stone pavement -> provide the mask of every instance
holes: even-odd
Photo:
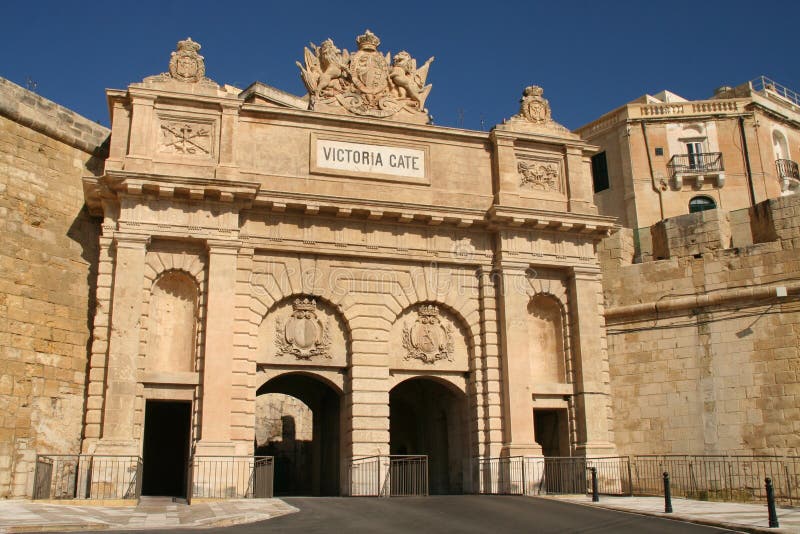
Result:
[[[95,506],[41,503],[28,500],[0,500],[0,533],[83,530],[119,530],[195,528],[219,527],[264,520],[299,511],[280,499],[249,499],[208,502],[196,502],[190,506],[179,502],[173,502],[171,498],[143,497],[137,506]]]
[[[701,501],[678,498],[672,498],[673,513],[669,514],[664,513],[664,497],[622,497],[600,496],[600,503],[593,503],[590,496],[576,495],[548,497],[557,500],[585,505],[656,516],[702,524],[723,527],[739,531],[763,533],[800,534],[800,508],[784,508],[778,507],[777,511],[780,528],[768,528],[767,504],[734,503]]]

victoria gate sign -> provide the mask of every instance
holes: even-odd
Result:
[[[426,176],[427,149],[421,148],[381,145],[341,140],[323,139],[312,135],[311,144],[311,172],[325,174],[341,174],[349,176],[360,176],[373,178],[427,183]]]

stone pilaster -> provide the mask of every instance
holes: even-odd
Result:
[[[600,271],[595,269],[573,269],[569,284],[572,333],[572,351],[575,373],[575,406],[578,435],[577,454],[588,456],[603,456],[615,454],[616,450],[609,434],[610,391],[608,358],[605,343],[605,328],[602,310],[602,288]]]
[[[200,427],[200,438],[195,448],[195,455],[231,455],[235,453],[235,446],[232,440],[232,407],[233,385],[235,306],[237,263],[237,256],[240,245],[239,241],[208,241],[208,281],[204,359],[202,378],[202,401]]]
[[[590,176],[585,175],[586,167],[584,160],[582,147],[566,146],[565,153],[566,168],[569,185],[569,211],[575,213],[596,213],[596,209],[593,202],[593,190]]]
[[[542,452],[541,446],[535,442],[534,436],[530,366],[527,355],[527,347],[529,343],[526,322],[528,295],[523,289],[526,282],[524,269],[519,266],[501,265],[498,272],[500,294],[497,299],[500,323],[504,333],[500,340],[503,382],[505,386],[503,393],[503,410],[505,422],[505,438],[503,452],[509,455],[533,455],[540,456]]]
[[[500,456],[503,442],[503,424],[500,349],[497,294],[491,268],[480,270],[479,277],[479,284],[481,308],[482,336],[482,347],[476,347],[476,383],[481,395],[476,395],[478,399],[479,429],[480,441],[478,455],[485,457]]]
[[[125,165],[128,170],[147,172],[151,171],[152,163],[152,156],[155,150],[155,129],[154,125],[155,117],[155,97],[150,95],[141,95],[137,94],[132,97],[131,131],[136,133],[130,136],[128,154]]]
[[[139,355],[142,290],[148,236],[134,234],[116,233],[114,237],[116,250],[110,330],[108,345],[108,366],[106,370],[106,381],[105,400],[102,425],[102,438],[98,444],[96,452],[106,454],[139,454],[139,436],[134,435],[135,412],[137,392],[137,360]]]

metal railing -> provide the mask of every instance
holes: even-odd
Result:
[[[794,457],[785,458],[773,456],[692,456],[668,455],[664,456],[635,456],[633,462],[636,493],[644,495],[662,495],[662,473],[669,472],[673,496],[680,496],[700,500],[733,501],[751,501],[766,502],[764,479],[769,476],[773,482],[776,500],[789,505],[798,502],[798,484],[800,480],[800,458]]]
[[[607,495],[663,495],[663,472],[669,472],[673,496],[701,500],[744,501],[766,502],[765,478],[772,478],[776,501],[783,504],[794,505],[800,502],[800,457],[753,456],[641,455],[632,457],[611,457],[593,458],[571,457],[520,457],[480,458],[476,460],[478,481],[477,492],[485,494],[537,495],[544,494],[588,494],[591,490],[590,468],[596,468],[599,493]]]
[[[798,167],[798,163],[794,161],[786,159],[776,159],[776,165],[779,178],[783,179],[786,178],[791,178],[796,180],[800,180],[800,171]]]
[[[138,499],[141,493],[142,467],[142,458],[137,456],[95,455],[71,455],[41,454],[36,458],[32,499],[76,499],[97,500]]]
[[[668,163],[668,167],[671,172],[671,176],[674,177],[679,174],[695,174],[718,173],[724,171],[723,161],[721,152],[710,152],[708,153],[682,154],[677,154],[673,156]]]
[[[594,466],[597,470],[599,493],[610,495],[629,495],[631,490],[631,480],[630,459],[626,457],[585,458],[581,457],[516,457],[482,458],[477,459],[478,493],[491,494],[533,495],[550,494],[578,494],[587,493],[591,490],[590,470]]]
[[[800,106],[800,94],[789,88],[784,86],[765,76],[761,76],[749,82],[753,90],[764,92],[771,92],[791,102],[796,105]]]
[[[270,456],[192,456],[188,463],[188,499],[214,499],[271,498],[273,494],[274,470],[274,458]]]
[[[401,496],[427,496],[429,491],[428,474],[428,455],[377,455],[365,457],[354,458],[349,462],[348,471],[348,495],[355,496],[394,497]]]

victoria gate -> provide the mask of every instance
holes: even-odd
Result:
[[[541,87],[526,87],[518,111],[509,106],[511,118],[486,133],[433,126],[426,108],[433,57],[419,65],[409,52],[381,52],[379,37],[367,30],[349,52],[328,40],[306,49],[299,69],[309,95],[294,96],[257,82],[243,90],[208,79],[199,44],[189,39],[179,42],[166,72],[108,93],[113,132],[104,174],[83,180],[90,213],[103,218],[99,249],[98,286],[83,446],[84,458],[130,458],[138,468],[102,480],[147,494],[184,495],[190,498],[278,495],[389,495],[477,492],[492,481],[478,471],[479,460],[503,456],[605,456],[613,454],[599,269],[593,246],[612,226],[593,206],[589,159],[594,150],[554,121]]]

